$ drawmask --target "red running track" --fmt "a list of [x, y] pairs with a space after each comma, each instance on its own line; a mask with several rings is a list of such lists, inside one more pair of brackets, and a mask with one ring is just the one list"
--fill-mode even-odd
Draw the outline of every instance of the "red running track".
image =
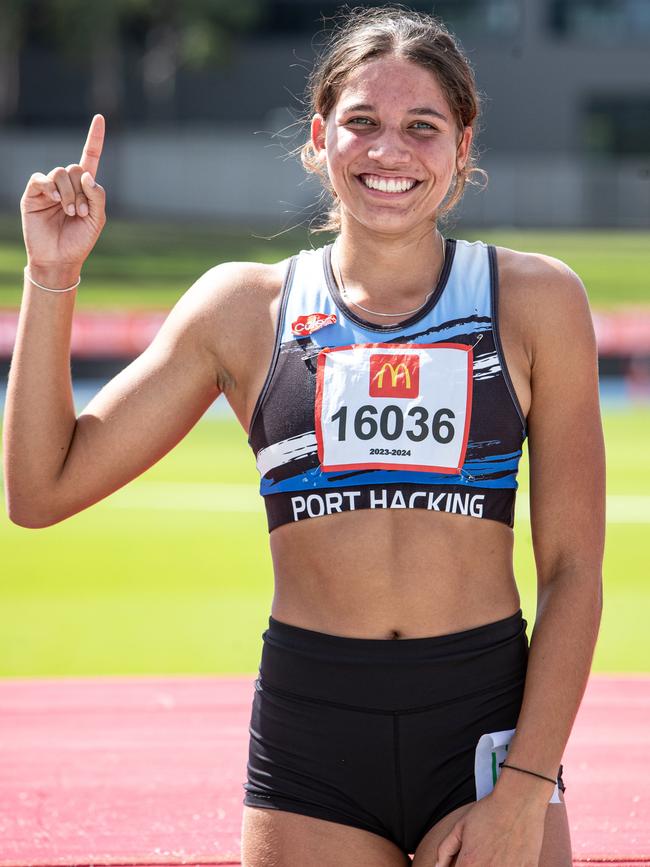
[[[53, 867], [57, 865], [238, 865], [249, 712], [253, 678], [164, 677], [116, 678], [0, 680], [0, 867]], [[650, 676], [592, 676], [563, 760], [575, 865], [607, 864], [622, 867], [650, 863]]]

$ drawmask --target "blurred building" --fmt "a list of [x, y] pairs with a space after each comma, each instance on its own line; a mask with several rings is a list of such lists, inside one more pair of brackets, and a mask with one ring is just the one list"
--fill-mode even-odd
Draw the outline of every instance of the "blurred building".
[[[110, 190], [114, 213], [158, 214], [298, 220], [315, 205], [318, 187], [305, 176], [291, 150], [302, 141], [306, 74], [323, 39], [324, 26], [342, 4], [325, 0], [250, 0], [246, 26], [228, 34], [214, 63], [201, 68], [172, 62], [174, 28], [156, 43], [134, 17], [120, 31], [119, 45], [113, 50], [112, 76], [90, 75], [88, 60], [63, 56], [49, 44], [35, 17], [20, 53], [20, 92], [13, 114], [6, 118], [0, 141], [0, 203], [14, 205], [31, 173], [75, 161], [90, 117], [97, 110], [107, 115], [107, 153], [101, 177]], [[484, 101], [479, 142], [480, 164], [491, 176], [486, 191], [468, 190], [458, 218], [471, 224], [650, 227], [650, 0], [441, 0], [435, 3], [414, 1], [410, 6], [440, 15], [460, 39], [473, 64]]]

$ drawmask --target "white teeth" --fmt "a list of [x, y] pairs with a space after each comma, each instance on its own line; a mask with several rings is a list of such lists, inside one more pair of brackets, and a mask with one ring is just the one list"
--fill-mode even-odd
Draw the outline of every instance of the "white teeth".
[[366, 175], [360, 178], [368, 188], [391, 193], [400, 193], [410, 190], [417, 182], [413, 179], [405, 179], [383, 178], [378, 176]]

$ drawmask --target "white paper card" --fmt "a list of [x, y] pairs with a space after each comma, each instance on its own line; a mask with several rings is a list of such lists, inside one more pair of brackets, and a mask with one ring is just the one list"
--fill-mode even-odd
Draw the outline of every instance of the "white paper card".
[[[515, 729], [483, 734], [477, 744], [475, 755], [475, 779], [477, 798], [479, 800], [492, 792], [502, 769], [498, 766], [501, 762], [506, 760], [510, 743], [515, 732]], [[549, 803], [560, 803], [558, 784], [556, 785]]]

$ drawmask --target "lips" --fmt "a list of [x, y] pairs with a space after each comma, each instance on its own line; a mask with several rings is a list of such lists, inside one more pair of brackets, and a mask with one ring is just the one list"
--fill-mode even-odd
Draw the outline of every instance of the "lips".
[[420, 183], [417, 179], [407, 176], [385, 176], [369, 173], [357, 174], [357, 178], [367, 189], [383, 193], [398, 195], [408, 193]]

